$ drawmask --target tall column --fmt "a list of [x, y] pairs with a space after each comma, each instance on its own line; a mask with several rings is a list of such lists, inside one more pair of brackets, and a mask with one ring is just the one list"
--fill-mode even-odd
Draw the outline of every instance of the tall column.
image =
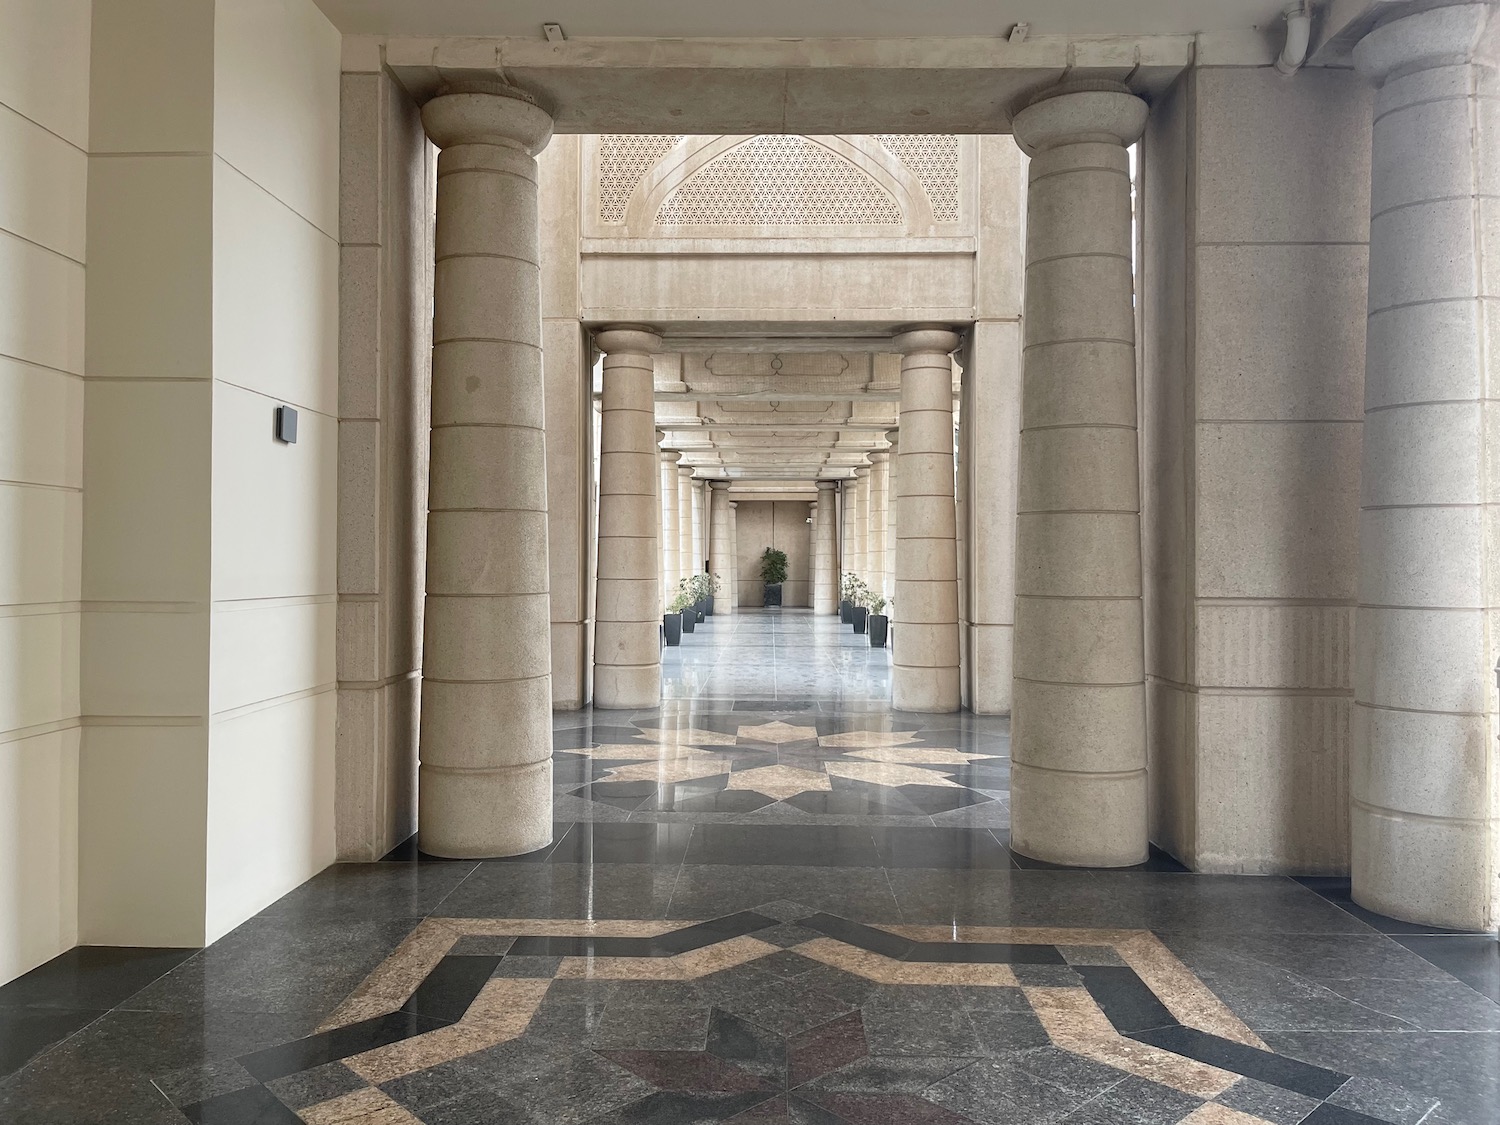
[[419, 838], [423, 851], [446, 857], [501, 857], [534, 851], [550, 843], [552, 832], [550, 625], [544, 398], [541, 345], [537, 155], [551, 136], [552, 120], [523, 93], [497, 83], [450, 89], [422, 107], [423, 126], [439, 148], [433, 338], [429, 509], [420, 730]]
[[855, 537], [856, 483], [852, 476], [840, 482], [839, 501], [839, 576], [854, 572]]
[[869, 481], [869, 513], [867, 567], [866, 579], [873, 593], [882, 593], [885, 586], [885, 572], [887, 545], [889, 462], [889, 454], [885, 452], [874, 452], [869, 455], [871, 466]]
[[692, 562], [694, 549], [693, 520], [693, 491], [694, 471], [692, 467], [679, 465], [678, 472], [679, 567], [678, 579], [690, 577], [693, 572]]
[[733, 608], [729, 607], [728, 586], [732, 571], [732, 558], [730, 553], [729, 502], [728, 497], [729, 483], [725, 481], [707, 482], [711, 509], [709, 554], [711, 575], [721, 584], [721, 596], [716, 598], [715, 613], [733, 614]]
[[899, 491], [899, 430], [890, 430], [885, 434], [890, 445], [887, 451], [888, 459], [886, 549], [886, 557], [884, 567], [884, 595], [889, 600], [895, 597], [895, 554], [899, 525], [899, 506], [897, 502]]
[[680, 452], [664, 449], [660, 455], [660, 506], [661, 584], [663, 607], [674, 598], [681, 567], [680, 556], [678, 479], [677, 463], [681, 457]]
[[959, 645], [951, 352], [958, 346], [958, 336], [948, 328], [916, 328], [894, 337], [894, 349], [902, 354], [900, 430], [902, 437], [899, 475], [895, 648], [893, 654], [893, 705], [896, 709], [925, 712], [958, 711], [961, 697]]
[[838, 613], [837, 525], [835, 515], [835, 494], [838, 482], [819, 480], [817, 484], [817, 498], [815, 504], [814, 547], [814, 609], [817, 614], [829, 615]]
[[868, 583], [869, 557], [870, 475], [870, 467], [865, 465], [856, 469], [854, 495], [854, 539], [850, 569]]
[[1013, 121], [1015, 139], [1031, 157], [1029, 169], [1024, 370], [1019, 473], [1014, 646], [1012, 846], [1026, 855], [1061, 864], [1120, 866], [1143, 862], [1147, 854], [1147, 793], [1130, 182], [1127, 147], [1141, 136], [1148, 112], [1145, 102], [1110, 82], [1062, 84], [1036, 97]]
[[658, 529], [660, 518], [656, 494], [660, 471], [654, 424], [653, 352], [661, 349], [660, 337], [649, 330], [631, 325], [598, 331], [595, 343], [605, 353], [602, 372], [598, 555], [594, 704], [600, 708], [640, 708], [657, 706], [660, 696]]
[[1494, 430], [1493, 262], [1500, 260], [1500, 232], [1495, 228], [1493, 163], [1500, 154], [1500, 121], [1492, 111], [1497, 61], [1475, 51], [1492, 17], [1490, 5], [1468, 4], [1420, 12], [1379, 25], [1354, 48], [1357, 69], [1381, 83], [1374, 107], [1369, 288], [1359, 555], [1359, 595], [1355, 626], [1353, 748], [1351, 768], [1353, 895], [1362, 906], [1410, 921], [1452, 928], [1490, 929], [1500, 915], [1496, 722], [1495, 552], [1500, 539], [1500, 430]]
[[729, 527], [729, 572], [725, 577], [731, 613], [736, 613], [740, 605], [739, 596], [739, 562], [737, 528], [737, 502], [730, 502], [728, 519]]
[[710, 523], [707, 499], [707, 481], [695, 479], [691, 482], [693, 551], [689, 574], [702, 574], [708, 555], [708, 538], [710, 531]]

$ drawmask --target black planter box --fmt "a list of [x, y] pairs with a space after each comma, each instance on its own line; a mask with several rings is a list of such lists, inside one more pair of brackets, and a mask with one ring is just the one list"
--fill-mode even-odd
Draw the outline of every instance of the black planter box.
[[681, 625], [681, 631], [684, 633], [694, 633], [698, 619], [695, 607], [689, 606], [679, 614]]
[[888, 616], [883, 614], [870, 614], [866, 621], [866, 629], [871, 647], [886, 647], [889, 622]]
[[854, 633], [863, 635], [866, 631], [866, 623], [868, 612], [867, 607], [861, 606], [854, 606], [851, 611], [851, 621]]
[[715, 609], [715, 596], [709, 595], [704, 601], [704, 611], [706, 615], [710, 617], [714, 615]]
[[683, 629], [683, 617], [681, 613], [665, 613], [663, 619], [665, 645], [670, 646], [680, 646]]
[[774, 584], [765, 584], [763, 588], [763, 607], [780, 607], [782, 603], [782, 586], [779, 582]]
[[839, 612], [841, 623], [846, 624], [853, 624], [852, 611], [854, 607], [852, 602], [848, 600], [841, 600], [839, 604]]
[[706, 599], [701, 599], [693, 606], [696, 616], [697, 623], [703, 623], [708, 613], [708, 609]]

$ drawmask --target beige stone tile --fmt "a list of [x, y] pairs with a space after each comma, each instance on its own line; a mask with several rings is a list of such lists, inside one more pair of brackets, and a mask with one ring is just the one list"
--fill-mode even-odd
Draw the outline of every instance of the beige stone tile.
[[729, 763], [721, 760], [690, 760], [647, 762], [612, 768], [602, 780], [609, 781], [643, 781], [663, 783], [680, 782], [730, 773]]
[[895, 925], [887, 924], [877, 928], [917, 941], [1071, 945], [1113, 945], [1130, 939], [1143, 932], [1131, 930], [1075, 929], [1040, 927], [945, 926], [939, 925]]
[[827, 774], [784, 765], [774, 765], [736, 772], [732, 774], [726, 789], [755, 791], [780, 800], [808, 791], [831, 791], [831, 783]]
[[1237, 1082], [1238, 1076], [1152, 1046], [1124, 1038], [1114, 1028], [1086, 990], [1081, 988], [1024, 988], [1027, 998], [1053, 1043], [1063, 1049], [1194, 1096], [1207, 1098], [1216, 1096]]
[[1169, 1010], [1185, 1025], [1262, 1050], [1269, 1050], [1268, 1046], [1188, 969], [1154, 934], [1143, 932], [1115, 945], [1119, 954]]
[[643, 743], [605, 744], [569, 752], [581, 754], [600, 760], [714, 760], [714, 756], [691, 746], [665, 743], [657, 745]]
[[738, 738], [761, 743], [783, 744], [793, 742], [818, 739], [816, 728], [811, 726], [795, 726], [778, 720], [772, 722], [755, 725], [743, 725], [738, 728]]
[[346, 1066], [372, 1083], [384, 1083], [475, 1052], [519, 1036], [526, 1028], [550, 985], [550, 980], [511, 978], [499, 978], [488, 982], [458, 1023], [360, 1054], [344, 1060]]
[[381, 1090], [372, 1087], [359, 1090], [302, 1109], [298, 1115], [309, 1125], [340, 1125], [340, 1123], [356, 1121], [363, 1125], [401, 1125], [418, 1120]]
[[454, 934], [468, 936], [498, 936], [521, 935], [548, 936], [610, 936], [623, 937], [654, 936], [685, 927], [683, 922], [656, 920], [613, 920], [448, 918], [441, 920]]
[[733, 746], [737, 744], [737, 736], [709, 730], [687, 727], [678, 729], [656, 728], [641, 728], [641, 735], [669, 745]]
[[824, 765], [830, 775], [886, 786], [921, 785], [959, 788], [954, 782], [932, 771], [912, 766], [875, 763], [829, 762]]
[[915, 735], [906, 732], [851, 731], [832, 735], [823, 736], [818, 739], [820, 746], [827, 748], [861, 748], [865, 749], [902, 746], [910, 744], [915, 741]]
[[972, 753], [949, 749], [925, 749], [918, 747], [882, 747], [852, 751], [848, 757], [881, 763], [898, 764], [945, 764], [962, 765], [978, 759], [995, 756], [990, 754]]
[[945, 964], [901, 962], [827, 938], [822, 938], [797, 946], [797, 953], [820, 962], [883, 984], [956, 985], [990, 987], [1017, 987], [1017, 981], [1009, 966], [1001, 964]]
[[750, 936], [744, 936], [701, 949], [667, 958], [591, 957], [569, 957], [563, 959], [557, 974], [558, 979], [669, 980], [691, 980], [780, 952], [780, 948]]
[[1182, 1120], [1181, 1125], [1271, 1125], [1266, 1119], [1237, 1110], [1227, 1106], [1215, 1103], [1207, 1103]]
[[420, 923], [385, 961], [380, 964], [316, 1029], [320, 1033], [394, 1011], [401, 1007], [425, 978], [430, 974], [457, 939], [459, 932], [447, 925], [445, 920], [429, 918]]

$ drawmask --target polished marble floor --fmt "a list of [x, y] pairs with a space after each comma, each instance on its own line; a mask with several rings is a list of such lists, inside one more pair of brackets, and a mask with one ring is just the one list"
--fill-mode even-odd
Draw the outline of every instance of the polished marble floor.
[[0, 992], [0, 1123], [221, 1123], [507, 1125], [735, 1122], [768, 1125], [1372, 1125], [1496, 1125], [1500, 1120], [1500, 958], [1493, 935], [1443, 933], [1374, 916], [1351, 904], [1346, 880], [1191, 875], [1164, 854], [1131, 871], [1058, 870], [1008, 848], [1008, 731], [1004, 719], [896, 714], [888, 707], [889, 655], [830, 621], [789, 610], [709, 620], [668, 655], [663, 706], [646, 712], [578, 712], [555, 717], [555, 842], [536, 854], [490, 862], [430, 860], [408, 844], [380, 863], [332, 867], [205, 951], [74, 950]]

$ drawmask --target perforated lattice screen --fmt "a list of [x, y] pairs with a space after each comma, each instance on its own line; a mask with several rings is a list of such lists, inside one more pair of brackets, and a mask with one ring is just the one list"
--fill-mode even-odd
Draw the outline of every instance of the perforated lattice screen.
[[603, 222], [615, 224], [623, 221], [629, 200], [634, 190], [646, 173], [671, 150], [680, 138], [676, 136], [636, 135], [606, 135], [601, 137], [599, 165], [599, 217]]
[[937, 222], [953, 222], [959, 219], [959, 150], [957, 136], [914, 134], [910, 135], [877, 135], [876, 139], [899, 158], [921, 183], [928, 197]]
[[901, 207], [890, 193], [848, 161], [799, 135], [757, 136], [709, 163], [664, 201], [656, 217], [661, 225], [776, 226], [901, 225]]

